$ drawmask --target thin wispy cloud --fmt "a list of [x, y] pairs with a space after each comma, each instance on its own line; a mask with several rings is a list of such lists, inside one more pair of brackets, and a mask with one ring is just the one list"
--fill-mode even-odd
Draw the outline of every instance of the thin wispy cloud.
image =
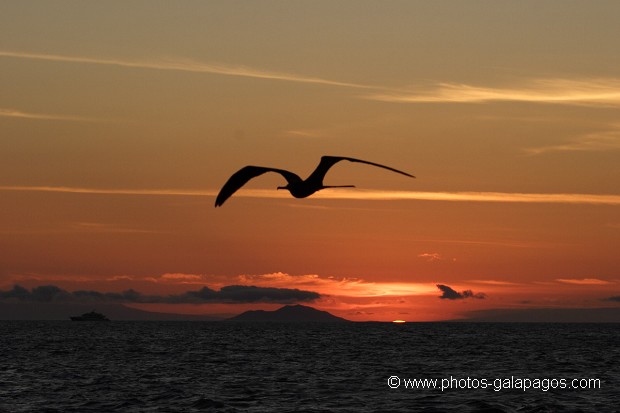
[[598, 78], [596, 79], [542, 79], [532, 80], [520, 87], [491, 87], [449, 83], [440, 83], [433, 87], [426, 90], [404, 90], [396, 92], [375, 93], [365, 97], [369, 99], [380, 101], [402, 103], [461, 103], [510, 102], [522, 102], [597, 106], [620, 106], [620, 78]]
[[620, 150], [620, 124], [615, 124], [612, 129], [586, 134], [571, 140], [563, 144], [526, 148], [525, 153], [532, 155], [538, 155], [550, 152], [565, 152], [588, 151], [590, 152], [597, 151]]
[[0, 108], [0, 117], [5, 117], [27, 119], [41, 120], [60, 121], [94, 122], [101, 120], [92, 118], [76, 116], [66, 115], [52, 114], [36, 113], [26, 112], [13, 109], [4, 108]]
[[42, 192], [68, 193], [81, 194], [93, 194], [116, 195], [140, 195], [163, 196], [216, 196], [218, 191], [206, 190], [190, 190], [168, 189], [138, 189], [104, 188], [71, 187], [63, 186], [0, 186], [0, 191], [19, 191]]
[[111, 233], [134, 234], [149, 234], [162, 233], [162, 231], [158, 231], [146, 229], [134, 228], [125, 227], [113, 224], [93, 222], [76, 222], [70, 224], [68, 230], [77, 232], [100, 233]]
[[584, 194], [519, 193], [487, 192], [428, 192], [404, 191], [359, 190], [355, 191], [347, 190], [341, 190], [337, 192], [333, 191], [320, 193], [314, 197], [328, 199], [349, 199], [372, 200], [417, 200], [463, 202], [496, 202], [519, 203], [552, 203], [597, 204], [620, 205], [620, 195]]
[[305, 138], [318, 138], [326, 136], [322, 133], [318, 131], [304, 130], [289, 130], [284, 132], [285, 135], [289, 136]]
[[[351, 190], [343, 189], [333, 189], [320, 191], [312, 197], [319, 199], [346, 200], [414, 200], [456, 202], [492, 202], [515, 203], [548, 203], [581, 204], [620, 205], [620, 195], [602, 194], [536, 193], [475, 192], [433, 192], [366, 190], [360, 189]], [[88, 188], [84, 187], [50, 186], [0, 186], [0, 191], [22, 191], [91, 194], [126, 195], [165, 196], [206, 196], [213, 197], [217, 195], [218, 191], [212, 190], [157, 189]], [[271, 189], [241, 189], [234, 196], [238, 197], [280, 199], [287, 198], [291, 196]]]
[[473, 283], [490, 285], [495, 286], [509, 286], [518, 285], [517, 283], [505, 281], [497, 280], [469, 280], [469, 282]]
[[116, 59], [95, 57], [75, 56], [41, 53], [34, 53], [0, 50], [0, 57], [74, 63], [103, 65], [133, 68], [163, 70], [200, 73], [205, 73], [253, 78], [326, 85], [352, 88], [369, 89], [380, 89], [374, 86], [332, 80], [289, 73], [267, 71], [245, 66], [201, 62], [188, 59], [176, 58], [167, 58], [143, 60]]
[[198, 61], [185, 58], [125, 59], [43, 53], [36, 53], [6, 50], [0, 50], [0, 57], [84, 64], [91, 64], [133, 68], [216, 74], [223, 75], [335, 86], [359, 89], [375, 90], [378, 92], [361, 97], [368, 99], [387, 102], [410, 103], [480, 103], [498, 101], [506, 101], [598, 106], [620, 106], [620, 78], [570, 79], [536, 79], [525, 82], [522, 86], [500, 87], [493, 87], [441, 82], [427, 89], [394, 88], [334, 80], [291, 73], [264, 70], [247, 66]]
[[610, 282], [605, 280], [598, 279], [592, 278], [584, 278], [582, 279], [556, 279], [556, 281], [567, 284], [584, 285], [603, 285], [610, 284]]
[[419, 254], [418, 253], [417, 257], [425, 260], [431, 262], [442, 260], [444, 259], [441, 255], [441, 254], [434, 252], [427, 252]]
[[264, 70], [247, 66], [198, 61], [185, 58], [125, 59], [85, 56], [77, 56], [47, 53], [36, 53], [6, 50], [0, 50], [0, 57], [84, 64], [91, 64], [133, 68], [216, 74], [223, 75], [325, 85], [378, 91], [361, 97], [372, 100], [402, 103], [479, 103], [499, 101], [506, 101], [616, 107], [620, 105], [620, 78], [564, 79], [536, 79], [525, 82], [522, 86], [500, 87], [493, 87], [441, 82], [430, 88], [391, 88], [380, 86], [333, 80], [324, 78], [291, 73]]
[[315, 195], [316, 198], [331, 199], [383, 200], [416, 200], [458, 202], [493, 202], [516, 203], [557, 203], [580, 204], [597, 204], [620, 205], [620, 195], [580, 194], [511, 193], [493, 192], [422, 192], [412, 191], [350, 190], [326, 191]]
[[30, 226], [28, 229], [0, 229], [0, 234], [57, 234], [80, 233], [97, 233], [101, 234], [105, 233], [118, 234], [161, 234], [166, 232], [157, 230], [134, 228], [121, 226], [114, 224], [90, 222], [74, 222], [54, 227], [34, 228]]

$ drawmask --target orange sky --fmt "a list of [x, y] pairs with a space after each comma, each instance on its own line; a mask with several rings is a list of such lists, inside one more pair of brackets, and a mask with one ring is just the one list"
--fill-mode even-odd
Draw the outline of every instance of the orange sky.
[[[467, 317], [471, 311], [496, 309], [617, 307], [620, 294], [620, 121], [620, 56], [617, 52], [619, 3], [569, 1], [563, 6], [525, 2], [504, 3], [476, 0], [469, 2], [272, 2], [173, 3], [167, 2], [81, 3], [13, 2], [4, 6], [0, 19], [0, 291], [53, 284], [63, 289], [120, 292], [131, 288], [145, 294], [179, 294], [207, 286], [216, 290], [229, 284], [315, 291], [322, 297], [308, 304], [354, 320], [437, 320]], [[274, 189], [285, 182], [276, 174], [260, 176], [216, 210], [213, 206], [215, 194], [231, 174], [248, 164], [288, 169], [305, 177], [326, 154], [348, 156], [385, 164], [418, 176], [414, 180], [366, 165], [342, 162], [331, 169], [324, 183], [335, 185], [355, 184], [356, 189], [328, 189], [308, 199], [294, 199]], [[133, 304], [142, 308], [191, 313], [233, 313], [255, 308], [277, 308], [281, 303]], [[441, 299], [438, 284], [485, 294], [485, 298]]]

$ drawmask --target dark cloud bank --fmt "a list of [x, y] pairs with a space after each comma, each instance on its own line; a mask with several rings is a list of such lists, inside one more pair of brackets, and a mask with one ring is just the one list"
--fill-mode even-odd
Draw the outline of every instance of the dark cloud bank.
[[70, 292], [53, 285], [47, 285], [35, 287], [30, 290], [16, 284], [12, 289], [5, 291], [0, 291], [0, 301], [49, 303], [55, 302], [108, 303], [158, 303], [173, 304], [230, 303], [274, 303], [289, 304], [299, 302], [310, 302], [320, 298], [320, 294], [310, 291], [295, 289], [234, 285], [222, 287], [218, 292], [207, 287], [175, 295], [144, 295], [132, 289], [120, 293], [102, 292], [90, 290], [81, 290]]
[[474, 293], [470, 290], [465, 290], [460, 293], [456, 291], [447, 285], [437, 284], [437, 288], [442, 291], [442, 295], [438, 298], [443, 299], [454, 300], [470, 298], [483, 299], [487, 296], [483, 293]]

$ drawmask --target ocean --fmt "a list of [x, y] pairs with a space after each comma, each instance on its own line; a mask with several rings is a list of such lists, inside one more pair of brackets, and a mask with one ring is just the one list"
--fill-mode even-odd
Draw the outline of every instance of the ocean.
[[142, 322], [0, 321], [0, 412], [317, 412], [616, 412], [620, 411], [620, 324], [470, 323], [367, 323], [295, 324], [204, 322]]

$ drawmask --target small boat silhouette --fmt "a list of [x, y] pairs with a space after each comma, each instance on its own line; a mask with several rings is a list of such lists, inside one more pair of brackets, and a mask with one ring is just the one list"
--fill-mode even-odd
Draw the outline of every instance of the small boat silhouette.
[[73, 316], [69, 318], [73, 321], [110, 321], [106, 316], [100, 313], [94, 312], [96, 311], [92, 311], [79, 316]]

